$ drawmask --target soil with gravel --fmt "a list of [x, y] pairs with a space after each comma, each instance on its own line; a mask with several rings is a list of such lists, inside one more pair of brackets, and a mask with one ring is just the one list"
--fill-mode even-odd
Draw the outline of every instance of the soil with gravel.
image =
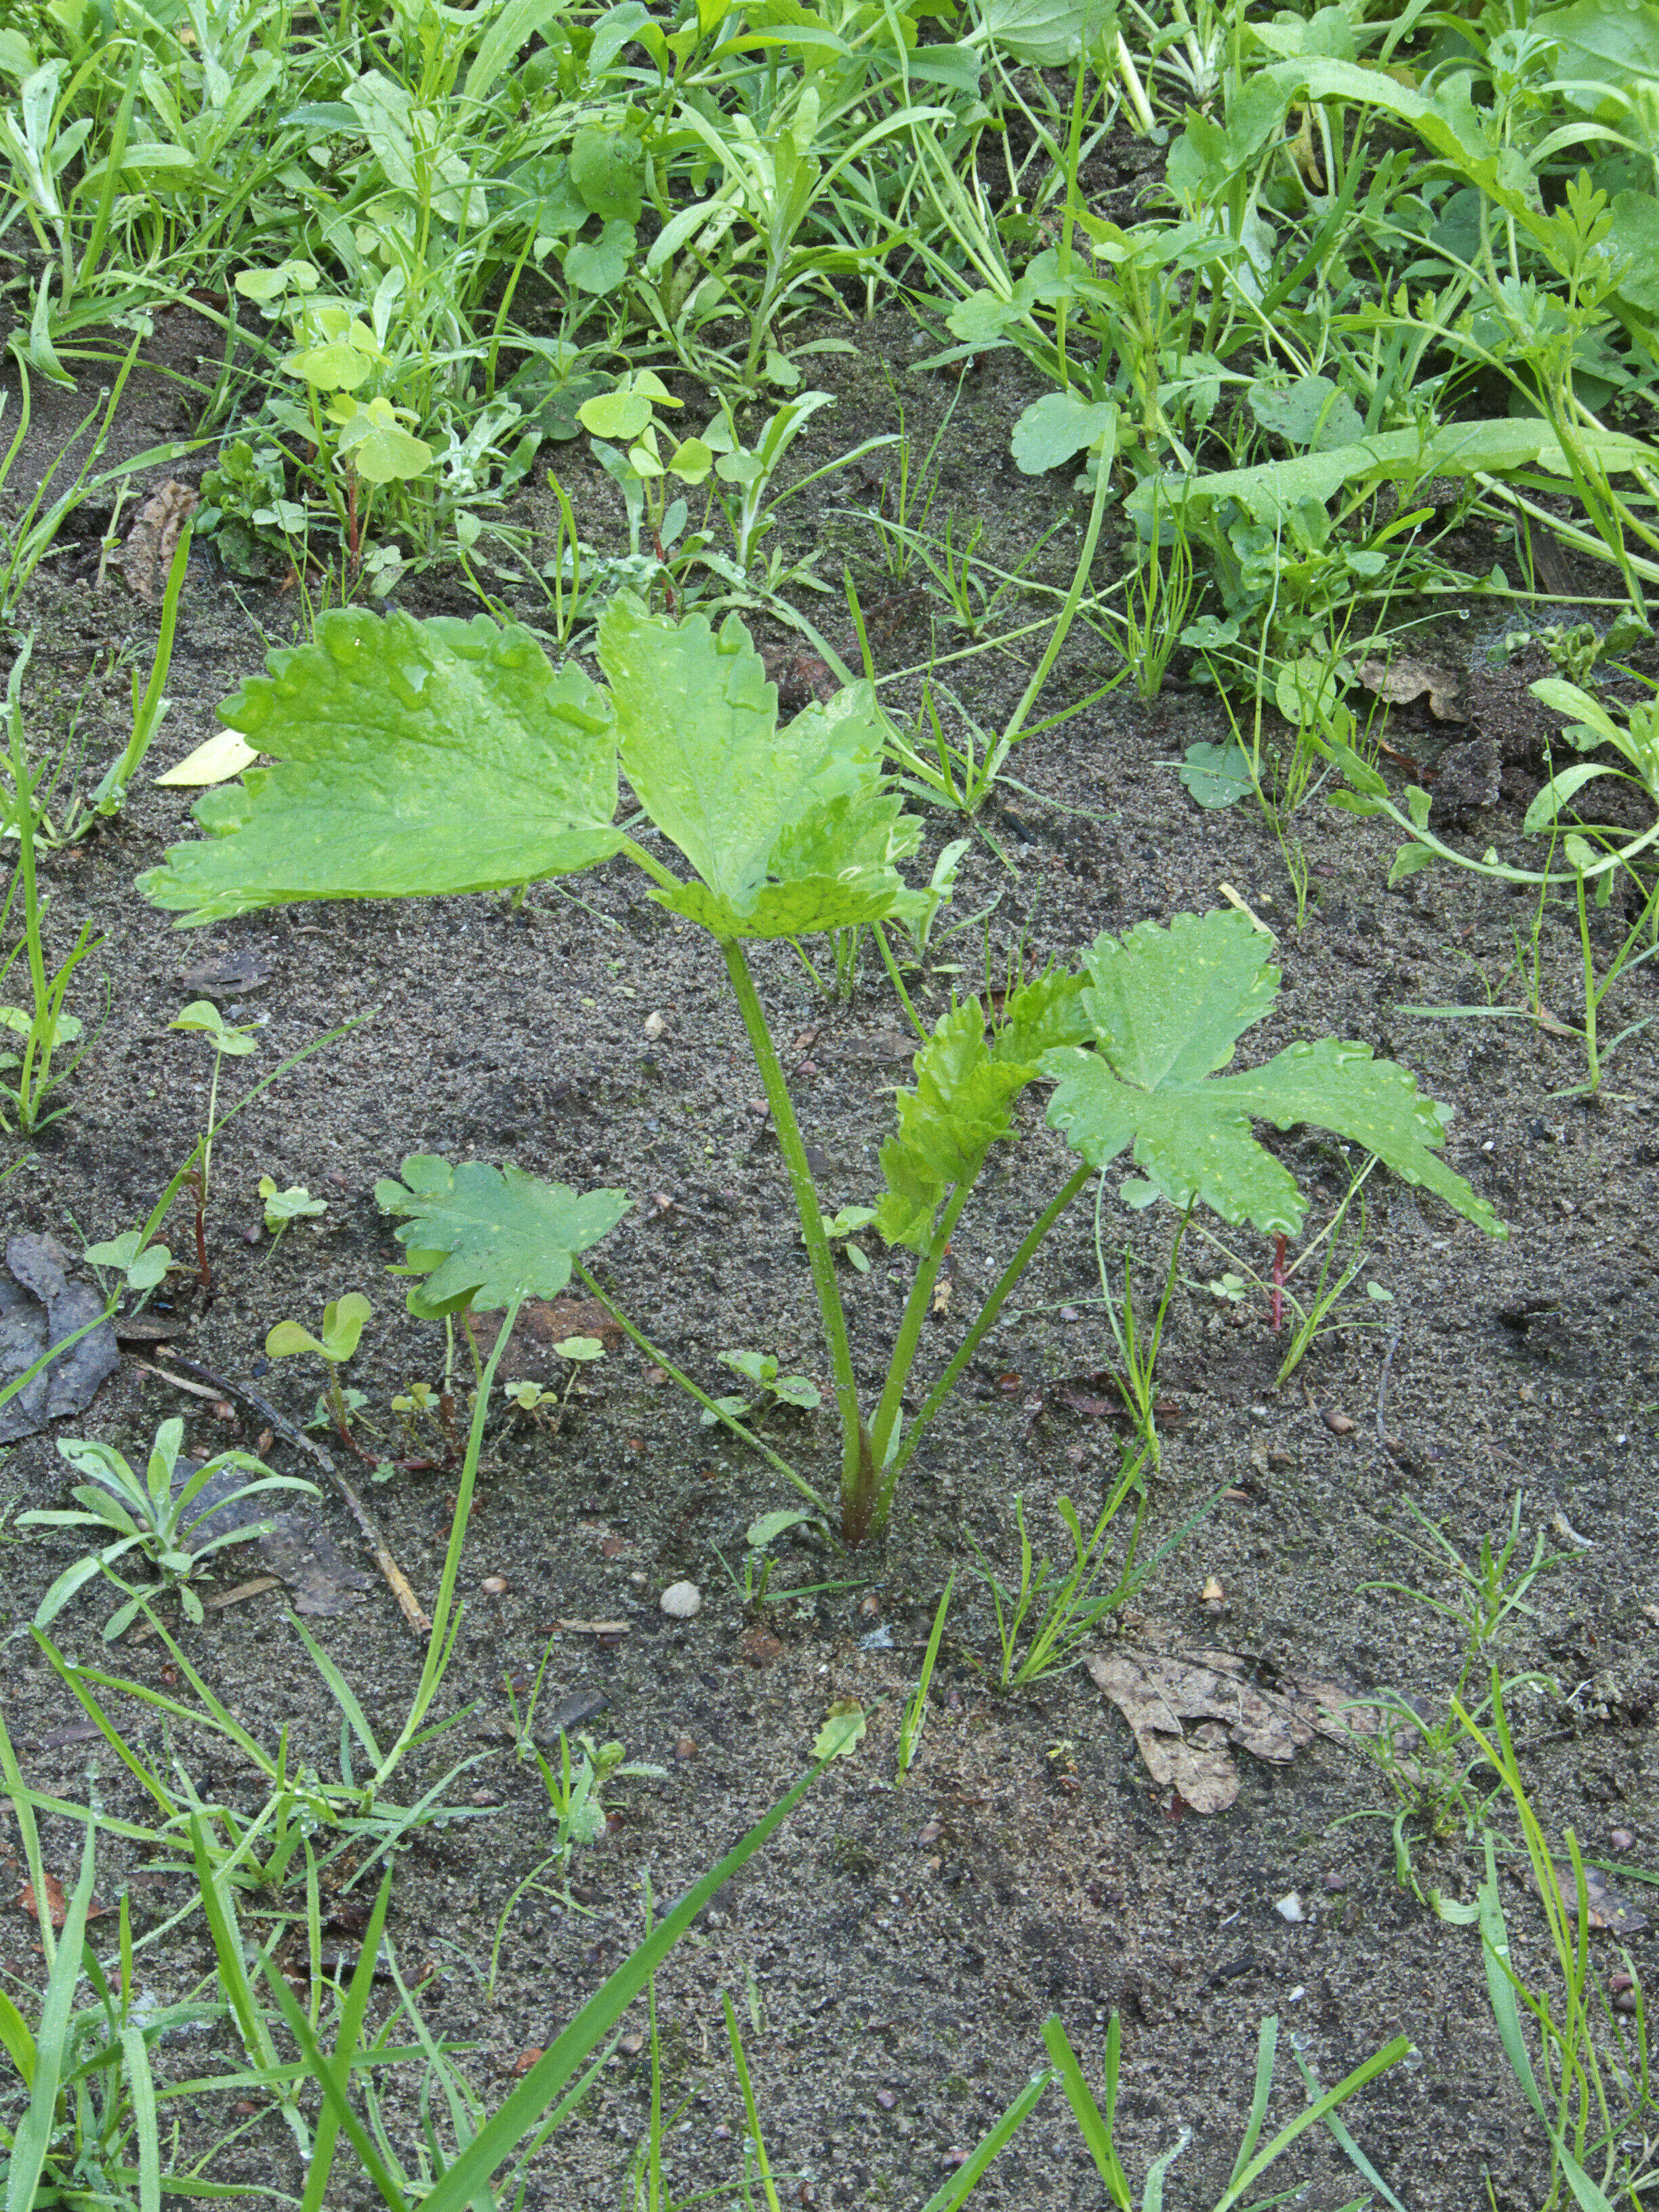
[[[826, 1713], [855, 1698], [871, 1716], [776, 1837], [673, 1954], [658, 1984], [669, 2182], [675, 2201], [738, 2177], [745, 2127], [719, 1994], [732, 1993], [775, 2172], [789, 2203], [923, 2204], [1042, 2060], [1042, 2023], [1057, 2012], [1097, 2082], [1108, 2015], [1122, 2023], [1119, 2144], [1137, 2178], [1184, 2130], [1168, 2203], [1207, 2208], [1224, 2189], [1249, 2110], [1259, 2033], [1273, 2014], [1328, 2086], [1397, 2033], [1415, 2049], [1349, 2108], [1356, 2138], [1409, 2212], [1534, 2212], [1548, 2193], [1549, 2154], [1503, 2063], [1476, 1929], [1437, 1920], [1396, 1877], [1388, 1782], [1359, 1749], [1317, 1737], [1283, 1765], [1241, 1755], [1237, 1802], [1205, 1817], [1150, 1778], [1118, 1713], [1078, 1668], [1018, 1694], [999, 1694], [995, 1620], [981, 1566], [1018, 1575], [1017, 1499], [1038, 1551], [1060, 1557], [1063, 1492], [1089, 1524], [1121, 1463], [1090, 1206], [1066, 1214], [906, 1476], [886, 1545], [847, 1557], [797, 1531], [763, 1601], [746, 1603], [744, 1532], [789, 1489], [623, 1340], [585, 1370], [560, 1419], [504, 1413], [491, 1426], [461, 1574], [465, 1614], [441, 1698], [450, 1732], [410, 1756], [390, 1794], [408, 1804], [459, 1765], [443, 1801], [465, 1817], [422, 1826], [397, 1856], [390, 1934], [434, 2033], [466, 2048], [461, 2062], [486, 2106], [639, 1939], [646, 1883], [659, 1910], [711, 1866], [809, 1765]], [[1384, 889], [1398, 838], [1312, 798], [1295, 822], [1309, 864], [1300, 920], [1277, 846], [1250, 805], [1201, 811], [1177, 779], [1181, 750], [1224, 732], [1213, 696], [1178, 665], [1151, 705], [1126, 687], [1021, 745], [962, 866], [951, 922], [988, 912], [991, 957], [1070, 960], [1097, 933], [1206, 910], [1230, 895], [1274, 931], [1285, 986], [1250, 1060], [1299, 1037], [1352, 1036], [1455, 1108], [1447, 1155], [1510, 1226], [1498, 1242], [1380, 1173], [1365, 1187], [1367, 1259], [1340, 1315], [1281, 1389], [1285, 1347], [1255, 1291], [1230, 1301], [1211, 1288], [1235, 1264], [1194, 1234], [1170, 1310], [1146, 1543], [1160, 1543], [1221, 1492], [1120, 1624], [1134, 1645], [1225, 1651], [1258, 1683], [1306, 1674], [1443, 1714], [1464, 1655], [1410, 1508], [1475, 1558], [1519, 1506], [1523, 1554], [1540, 1534], [1566, 1562], [1540, 1577], [1502, 1657], [1535, 1673], [1511, 1717], [1540, 1814], [1613, 1875], [1634, 1915], [1659, 1867], [1659, 1029], [1632, 1036], [1601, 1096], [1568, 1094], [1582, 1079], [1577, 919], [1552, 908], [1539, 934], [1542, 1001], [1554, 1018], [1428, 1021], [1423, 1003], [1518, 1005], [1534, 909], [1525, 897], [1472, 874], [1426, 872]], [[356, 1025], [273, 1085], [216, 1146], [206, 1214], [210, 1297], [192, 1284], [190, 1206], [168, 1225], [181, 1270], [154, 1305], [177, 1333], [131, 1343], [87, 1413], [54, 1424], [143, 1457], [157, 1424], [182, 1415], [191, 1449], [253, 1447], [264, 1424], [245, 1401], [188, 1395], [158, 1370], [185, 1358], [309, 1417], [316, 1363], [269, 1363], [265, 1338], [282, 1318], [317, 1324], [325, 1300], [364, 1292], [374, 1307], [348, 1379], [372, 1457], [422, 1458], [383, 1481], [335, 1448], [423, 1602], [435, 1592], [456, 1473], [435, 1436], [405, 1447], [391, 1401], [437, 1384], [446, 1332], [407, 1315], [374, 1184], [416, 1152], [620, 1189], [635, 1203], [593, 1259], [599, 1279], [663, 1352], [708, 1389], [730, 1381], [717, 1355], [755, 1348], [828, 1384], [804, 1249], [759, 1085], [714, 949], [619, 863], [514, 906], [489, 897], [261, 913], [179, 935], [132, 890], [168, 844], [192, 835], [186, 793], [136, 787], [126, 816], [44, 860], [60, 957], [84, 919], [101, 936], [97, 1029], [69, 1095], [4, 1190], [6, 1226], [77, 1250], [140, 1220], [203, 1127], [211, 1057], [177, 1012], [216, 990], [227, 1018], [258, 1025], [226, 1095], [343, 1023]], [[752, 960], [828, 1207], [873, 1199], [892, 1091], [908, 1078], [902, 1015], [868, 956], [844, 1000], [819, 990], [787, 945]], [[100, 550], [107, 501], [76, 512], [26, 605], [25, 726], [38, 753], [67, 743], [94, 779], [125, 739], [131, 668], [148, 669], [157, 614], [131, 596]], [[154, 1826], [157, 1809], [98, 1741], [27, 1624], [76, 1540], [38, 1530], [0, 1547], [0, 1711], [33, 1789]], [[967, 377], [942, 445], [935, 526], [948, 510], [1007, 566], [1061, 521], [1035, 574], [1064, 583], [1082, 520], [1067, 476], [1020, 477], [1007, 428], [1029, 393], [1004, 356]], [[210, 1613], [181, 1649], [216, 1694], [289, 1762], [338, 1774], [341, 1718], [290, 1620], [282, 1586]], [[1516, 843], [1540, 775], [1534, 659], [1487, 666], [1480, 604], [1444, 612], [1415, 646], [1466, 675], [1464, 720], [1437, 722], [1426, 703], [1395, 708], [1390, 740], [1404, 753], [1488, 738], [1500, 749], [1501, 788], [1468, 836]], [[389, 1734], [415, 1688], [423, 1655], [337, 1495], [299, 1509], [320, 1560], [307, 1630]], [[264, 654], [305, 633], [294, 591], [233, 591], [204, 551], [192, 560], [156, 763], [211, 733], [216, 705]], [[976, 1301], [1067, 1171], [1041, 1085], [993, 1161], [954, 1242], [950, 1300], [928, 1322], [918, 1376], [939, 1371]], [[791, 550], [852, 562], [884, 669], [964, 642], [915, 586], [884, 578], [866, 507], [891, 453], [787, 512]], [[526, 2206], [611, 2205], [648, 2116], [649, 2050], [634, 2034], [542, 2154]], [[799, 453], [803, 470], [853, 437], [939, 421], [954, 380], [909, 374], [913, 327], [857, 325], [860, 356], [813, 364], [839, 399]], [[660, 1776], [613, 1779], [606, 1835], [522, 1888], [552, 1846], [534, 1742], [556, 1759], [560, 1725], [623, 1745]], [[1102, 2202], [1099, 2179], [1058, 2090], [1053, 2090], [977, 2189], [976, 2203], [1044, 2212]], [[165, 1773], [177, 1757], [199, 1791], [252, 1810], [258, 1778], [223, 1741], [112, 1693], [127, 1740]], [[878, 1382], [912, 1266], [872, 1243], [869, 1273], [842, 1274], [863, 1385]], [[100, 1897], [129, 1899], [141, 1939], [187, 1903], [190, 1885], [106, 1830]], [[1157, 1298], [1174, 1225], [1108, 1188], [1102, 1243], [1114, 1264], [1127, 1245], [1143, 1311]], [[203, 1923], [190, 1917], [138, 1952], [148, 1995], [171, 2000], [211, 1976]], [[183, 387], [137, 374], [106, 459], [183, 435]], [[948, 1575], [955, 1589], [915, 1769], [895, 1788], [896, 1734]], [[945, 681], [985, 727], [1018, 697], [1027, 665], [1012, 653], [957, 662]], [[937, 935], [911, 984], [923, 1019], [985, 959], [979, 927]], [[70, 1475], [49, 1431], [13, 1447], [0, 1499], [62, 1505]], [[1340, 1150], [1307, 1131], [1267, 1139], [1329, 1219], [1347, 1179]], [[223, 2156], [221, 2172], [301, 2185], [286, 2128], [265, 2116]], [[770, 1415], [764, 1433], [823, 1491], [837, 1456], [828, 1415]], [[1329, 2136], [1291, 2155], [1302, 2204], [1327, 2212], [1360, 2192]], [[1460, 1833], [1414, 1846], [1421, 1887], [1467, 1900], [1484, 1863]], [[614, 492], [571, 447], [555, 454], [586, 534], [603, 541], [620, 520]], [[9, 1875], [0, 1938], [7, 1986], [39, 1986], [38, 1936]], [[1541, 1915], [1509, 1856], [1503, 1883], [1523, 1971], [1547, 1975]], [[275, 1246], [260, 1227], [263, 1174], [327, 1201]], [[370, 1884], [337, 1862], [327, 1940], [348, 1964]], [[1103, 682], [1114, 665], [1086, 636], [1063, 658], [1046, 713]], [[1636, 969], [1608, 997], [1601, 1030], [1659, 1012], [1659, 967]], [[1652, 1936], [1628, 1921], [1591, 1938], [1601, 1970], [1652, 1969]], [[155, 1639], [120, 1647], [112, 1670], [182, 1697], [176, 1668]], [[43, 410], [19, 468], [38, 471], [91, 398]], [[227, 2037], [178, 2037], [158, 2065], [198, 2075], [236, 2054]], [[389, 2078], [387, 2122], [413, 2166], [418, 2075]], [[565, 1366], [527, 1326], [508, 1356], [515, 1372], [562, 1388]], [[62, 1648], [103, 1665], [94, 1595], [58, 1626]], [[171, 368], [214, 354], [206, 327], [167, 318]], [[79, 1859], [72, 1822], [45, 1820], [48, 1863], [67, 1886]], [[961, 823], [927, 811], [923, 878]], [[1617, 945], [1618, 909], [1590, 917], [1600, 960]], [[455, 592], [421, 584], [404, 600], [470, 611]], [[1272, 1253], [1248, 1231], [1227, 1243], [1266, 1275]], [[701, 1610], [668, 1618], [660, 1595], [699, 1586]], [[1270, 2120], [1305, 2101], [1287, 2062]], [[269, 1446], [270, 1465], [315, 1471], [289, 1443]], [[247, 2122], [204, 2100], [198, 2129]], [[369, 2201], [360, 2176], [337, 2179], [341, 2204]]]

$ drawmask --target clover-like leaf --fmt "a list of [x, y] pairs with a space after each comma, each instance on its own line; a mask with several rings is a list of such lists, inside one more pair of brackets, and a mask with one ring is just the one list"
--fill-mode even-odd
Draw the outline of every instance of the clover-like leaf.
[[901, 911], [909, 896], [893, 863], [914, 848], [917, 828], [902, 817], [881, 772], [883, 726], [869, 685], [854, 684], [824, 706], [814, 704], [779, 730], [775, 694], [746, 630], [734, 614], [716, 635], [701, 616], [678, 624], [650, 615], [636, 598], [618, 593], [601, 622], [597, 654], [612, 690], [623, 766], [648, 816], [690, 863], [701, 880], [653, 894], [665, 906], [726, 939], [787, 937], [884, 918]]
[[1279, 985], [1264, 940], [1246, 916], [1231, 910], [1177, 917], [1167, 928], [1144, 922], [1119, 940], [1103, 933], [1086, 956], [1093, 986], [1082, 997], [1098, 1048], [1062, 1048], [1045, 1054], [1042, 1072], [1057, 1080], [1048, 1117], [1090, 1164], [1101, 1168], [1128, 1150], [1138, 1170], [1175, 1206], [1201, 1200], [1232, 1224], [1248, 1221], [1265, 1233], [1299, 1234], [1306, 1205], [1291, 1173], [1255, 1139], [1252, 1122], [1322, 1127], [1364, 1146], [1404, 1179], [1431, 1189], [1479, 1226], [1501, 1237], [1508, 1232], [1491, 1206], [1438, 1157], [1445, 1130], [1442, 1111], [1419, 1094], [1413, 1076], [1398, 1066], [1373, 1060], [1370, 1046], [1328, 1038], [1291, 1044], [1261, 1067], [1223, 1076], [1240, 1036], [1270, 1010]]
[[384, 620], [350, 608], [323, 616], [315, 643], [268, 656], [269, 676], [251, 678], [223, 709], [223, 719], [276, 763], [199, 802], [196, 817], [216, 835], [170, 849], [166, 862], [138, 879], [144, 896], [198, 923], [273, 904], [304, 900], [441, 894], [504, 888], [585, 868], [618, 850], [615, 746], [608, 699], [573, 665], [555, 674], [532, 635], [522, 627], [436, 617], [419, 623], [398, 611]]
[[406, 1247], [409, 1266], [428, 1279], [409, 1293], [410, 1310], [428, 1318], [465, 1309], [501, 1310], [518, 1293], [546, 1298], [556, 1296], [569, 1281], [573, 1255], [584, 1252], [609, 1233], [627, 1213], [630, 1202], [626, 1192], [610, 1188], [580, 1194], [565, 1186], [547, 1183], [512, 1165], [500, 1170], [474, 1160], [453, 1167], [440, 1157], [416, 1154], [403, 1161], [401, 1182], [387, 1177], [375, 1185], [381, 1210], [406, 1218], [395, 1235]]

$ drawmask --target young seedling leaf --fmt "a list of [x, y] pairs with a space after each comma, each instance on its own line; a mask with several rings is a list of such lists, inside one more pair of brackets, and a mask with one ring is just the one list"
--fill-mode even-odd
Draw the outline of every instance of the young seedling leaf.
[[224, 719], [276, 763], [199, 804], [197, 818], [219, 834], [170, 849], [166, 863], [139, 878], [144, 896], [196, 923], [281, 902], [314, 899], [430, 895], [503, 888], [585, 868], [618, 850], [615, 747], [608, 700], [574, 665], [554, 673], [535, 638], [521, 627], [438, 617], [418, 623], [398, 611], [384, 620], [350, 608], [323, 616], [315, 643], [269, 655], [269, 676], [250, 678], [224, 709]]
[[984, 1009], [975, 998], [943, 1015], [914, 1062], [917, 1087], [896, 1093], [898, 1133], [882, 1148], [879, 1158], [889, 1188], [877, 1211], [876, 1225], [885, 1241], [927, 1252], [934, 1232], [934, 1216], [951, 1185], [975, 1178], [990, 1145], [1010, 1133], [1012, 1101], [1036, 1075], [1045, 1052], [1079, 1042], [1092, 1033], [1082, 1013], [1082, 978], [1057, 969], [1007, 994], [1000, 1027], [988, 1042]]
[[1299, 1235], [1306, 1205], [1290, 1172], [1255, 1139], [1250, 1125], [1260, 1119], [1284, 1130], [1301, 1122], [1328, 1129], [1368, 1148], [1405, 1180], [1431, 1189], [1464, 1216], [1496, 1236], [1508, 1233], [1492, 1208], [1437, 1156], [1444, 1139], [1442, 1116], [1404, 1068], [1373, 1060], [1370, 1046], [1327, 1038], [1292, 1044], [1261, 1067], [1222, 1077], [1241, 1036], [1269, 1012], [1279, 989], [1279, 971], [1269, 965], [1267, 945], [1247, 917], [1231, 909], [1177, 917], [1168, 928], [1144, 922], [1120, 939], [1102, 934], [1086, 957], [1094, 987], [1083, 996], [1098, 1048], [1064, 1048], [1045, 1054], [1042, 1072], [1057, 1081], [1048, 1118], [1090, 1164], [1099, 1169], [1129, 1150], [1136, 1167], [1175, 1206], [1201, 1200], [1232, 1224], [1248, 1221], [1265, 1234]]
[[653, 894], [665, 906], [726, 939], [789, 937], [887, 917], [902, 910], [910, 897], [894, 864], [915, 848], [920, 825], [902, 816], [881, 774], [884, 726], [870, 686], [860, 683], [777, 728], [775, 692], [746, 631], [734, 614], [716, 635], [701, 616], [678, 624], [650, 615], [636, 598], [619, 593], [601, 622], [597, 653], [613, 693], [623, 768], [648, 816], [690, 862], [700, 880]]
[[630, 1202], [625, 1192], [608, 1188], [580, 1194], [567, 1187], [544, 1182], [511, 1165], [501, 1170], [475, 1160], [453, 1166], [434, 1156], [415, 1155], [402, 1163], [403, 1182], [386, 1178], [375, 1186], [381, 1209], [406, 1218], [395, 1233], [414, 1264], [429, 1267], [428, 1279], [409, 1292], [410, 1310], [426, 1318], [462, 1310], [490, 1310], [503, 1309], [516, 1292], [544, 1299], [556, 1297], [569, 1281], [573, 1255], [584, 1252], [609, 1233], [627, 1213]]

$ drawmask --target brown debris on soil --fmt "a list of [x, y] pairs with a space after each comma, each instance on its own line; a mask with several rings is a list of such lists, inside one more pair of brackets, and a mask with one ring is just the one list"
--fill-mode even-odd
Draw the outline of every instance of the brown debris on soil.
[[1148, 1771], [1161, 1788], [1174, 1788], [1188, 1809], [1215, 1814], [1236, 1802], [1241, 1781], [1230, 1747], [1237, 1746], [1273, 1764], [1287, 1764], [1318, 1735], [1340, 1742], [1364, 1726], [1348, 1694], [1329, 1682], [1283, 1676], [1277, 1690], [1264, 1689], [1250, 1680], [1249, 1661], [1213, 1649], [1188, 1656], [1126, 1645], [1105, 1656], [1091, 1654], [1085, 1662], [1090, 1676], [1128, 1722]]

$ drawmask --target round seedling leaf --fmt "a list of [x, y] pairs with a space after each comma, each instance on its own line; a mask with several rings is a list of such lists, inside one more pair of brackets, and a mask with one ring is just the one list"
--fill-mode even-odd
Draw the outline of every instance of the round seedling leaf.
[[636, 390], [620, 390], [598, 394], [584, 401], [577, 410], [577, 421], [592, 434], [618, 443], [636, 440], [652, 420], [651, 398]]

